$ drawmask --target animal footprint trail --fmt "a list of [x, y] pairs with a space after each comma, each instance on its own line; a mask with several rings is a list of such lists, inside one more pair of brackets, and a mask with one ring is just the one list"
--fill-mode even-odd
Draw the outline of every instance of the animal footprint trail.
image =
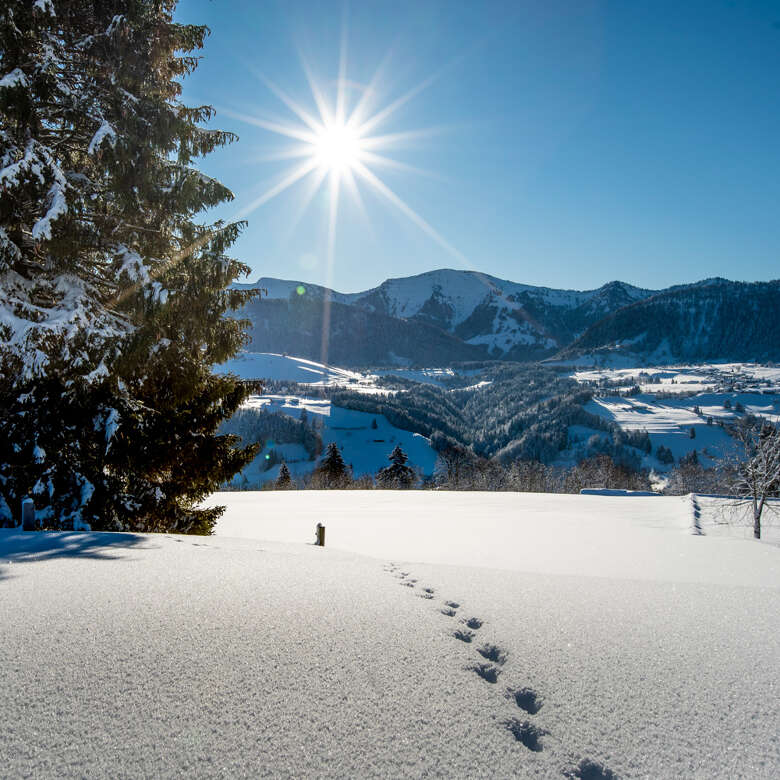
[[563, 772], [563, 775], [568, 778], [580, 780], [619, 780], [618, 775], [600, 763], [584, 757], [575, 768]]
[[497, 683], [499, 674], [502, 673], [500, 669], [490, 664], [477, 664], [468, 668], [472, 670], [480, 677], [487, 682], [493, 684]]
[[704, 534], [701, 524], [701, 508], [697, 498], [696, 494], [692, 493], [691, 496], [692, 518], [692, 534], [695, 535], [703, 536]]
[[543, 702], [535, 691], [527, 686], [516, 690], [509, 688], [507, 692], [508, 697], [514, 699], [516, 706], [529, 714], [533, 715], [538, 713], [542, 706]]
[[507, 654], [495, 645], [487, 644], [477, 649], [477, 651], [482, 657], [499, 665], [504, 665], [507, 658]]
[[541, 741], [541, 737], [549, 733], [545, 730], [533, 724], [527, 720], [511, 719], [504, 724], [517, 741], [533, 752], [540, 752], [543, 748]]
[[[508, 657], [507, 652], [495, 644], [486, 643], [476, 648], [478, 654], [487, 662], [474, 664], [465, 667], [490, 684], [496, 684]], [[516, 741], [532, 752], [539, 752], [543, 750], [542, 738], [550, 732], [527, 719], [512, 718], [503, 721], [503, 725]], [[570, 780], [619, 780], [617, 774], [597, 761], [583, 757], [576, 766], [562, 770], [562, 775]], [[528, 715], [536, 715], [542, 707], [544, 701], [534, 689], [526, 686], [519, 688], [506, 687], [505, 697], [514, 701], [517, 707]], [[470, 645], [476, 636], [475, 632], [484, 625], [483, 619], [473, 616], [459, 621], [466, 627], [457, 629], [452, 634], [453, 638]], [[408, 572], [398, 572], [398, 567], [393, 564], [386, 571], [401, 580], [399, 584], [413, 589], [418, 581]], [[459, 602], [444, 600], [440, 613], [448, 617], [454, 617], [461, 606]], [[425, 599], [433, 599], [435, 592], [434, 588], [424, 587], [416, 595]], [[693, 506], [694, 511], [700, 512], [699, 506]]]

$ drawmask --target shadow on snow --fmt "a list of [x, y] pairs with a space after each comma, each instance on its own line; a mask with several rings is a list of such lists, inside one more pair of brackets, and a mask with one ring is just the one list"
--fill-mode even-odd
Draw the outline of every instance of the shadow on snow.
[[111, 550], [117, 550], [134, 548], [146, 540], [144, 536], [128, 533], [94, 532], [26, 532], [10, 529], [0, 531], [0, 580], [7, 578], [9, 574], [8, 564], [26, 563], [44, 561], [60, 558], [84, 558], [98, 560], [119, 560], [122, 556], [111, 554]]

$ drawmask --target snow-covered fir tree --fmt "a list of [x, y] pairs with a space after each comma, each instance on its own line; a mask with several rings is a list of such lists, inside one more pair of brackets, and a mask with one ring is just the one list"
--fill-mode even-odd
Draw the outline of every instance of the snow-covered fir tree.
[[275, 488], [280, 490], [291, 489], [293, 485], [290, 473], [286, 463], [282, 461], [279, 472], [274, 484]]
[[201, 210], [233, 198], [228, 188], [197, 170], [193, 161], [235, 137], [203, 126], [213, 113], [209, 106], [189, 107], [180, 102], [180, 80], [194, 69], [208, 28], [173, 23], [174, 0], [7, 0], [0, 11], [0, 426], [0, 523], [18, 520], [20, 499], [29, 493], [35, 500], [40, 526], [208, 533], [221, 509], [195, 509], [200, 500], [251, 460], [255, 449], [235, 449], [235, 437], [215, 435], [218, 424], [238, 407], [245, 393], [234, 378], [212, 375], [211, 366], [233, 355], [244, 341], [243, 324], [224, 315], [246, 301], [246, 293], [227, 288], [247, 267], [224, 254], [242, 225], [204, 224], [196, 219]]
[[336, 443], [331, 441], [327, 446], [324, 456], [312, 475], [312, 487], [330, 489], [337, 489], [346, 487], [351, 479], [351, 474]]
[[404, 489], [412, 487], [416, 479], [414, 471], [411, 467], [407, 465], [408, 458], [400, 446], [396, 445], [389, 457], [391, 465], [381, 469], [377, 472], [376, 479], [378, 485], [383, 488], [392, 489]]

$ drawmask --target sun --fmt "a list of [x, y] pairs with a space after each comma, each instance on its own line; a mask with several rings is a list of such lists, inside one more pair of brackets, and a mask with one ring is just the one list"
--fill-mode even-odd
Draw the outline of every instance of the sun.
[[326, 172], [339, 173], [355, 170], [360, 162], [364, 152], [359, 135], [345, 123], [333, 123], [329, 125], [324, 125], [315, 133], [311, 144], [313, 148], [313, 156], [318, 166]]
[[[467, 258], [445, 238], [384, 181], [380, 172], [384, 169], [402, 173], [431, 175], [426, 171], [388, 156], [386, 152], [438, 134], [446, 130], [446, 126], [388, 132], [382, 129], [399, 110], [432, 84], [446, 68], [421, 82], [393, 100], [379, 103], [378, 99], [382, 94], [382, 76], [390, 62], [389, 53], [367, 85], [347, 78], [346, 27], [342, 35], [338, 77], [326, 90], [316, 78], [301, 53], [301, 62], [313, 98], [313, 108], [300, 103], [261, 74], [251, 70], [296, 118], [273, 118], [245, 112], [222, 107], [221, 113], [286, 138], [287, 145], [257, 159], [288, 162], [271, 184], [249, 202], [239, 208], [230, 219], [230, 223], [245, 219], [251, 213], [297, 184], [301, 184], [302, 196], [296, 211], [296, 225], [323, 186], [327, 187], [327, 238], [323, 251], [325, 263], [325, 287], [330, 288], [336, 257], [336, 239], [340, 202], [346, 194], [357, 209], [353, 214], [369, 222], [363, 192], [377, 196], [412, 223], [467, 269], [472, 267]], [[326, 304], [323, 308], [321, 363], [327, 364], [330, 323], [330, 306]], [[296, 291], [302, 297], [308, 292], [301, 284]]]
[[[233, 220], [244, 219], [256, 209], [303, 180], [308, 180], [297, 215], [299, 219], [324, 183], [328, 182], [327, 274], [329, 280], [335, 258], [335, 245], [341, 193], [349, 195], [366, 220], [367, 215], [360, 189], [366, 188], [402, 214], [450, 254], [468, 268], [468, 259], [440, 235], [432, 226], [385, 183], [378, 172], [382, 169], [423, 174], [428, 172], [386, 156], [383, 152], [441, 132], [443, 127], [416, 130], [376, 133], [386, 122], [413, 98], [433, 83], [436, 76], [431, 77], [381, 107], [374, 105], [376, 96], [380, 94], [380, 81], [386, 62], [380, 66], [370, 83], [362, 85], [346, 77], [346, 44], [343, 38], [335, 97], [322, 88], [302, 55], [302, 65], [311, 90], [315, 111], [304, 106], [262, 75], [256, 74], [261, 80], [295, 116], [295, 121], [271, 119], [223, 108], [222, 113], [286, 138], [294, 144], [262, 158], [266, 160], [288, 160], [292, 163], [280, 173], [276, 182], [235, 213]], [[354, 101], [350, 99], [351, 92], [359, 96]]]

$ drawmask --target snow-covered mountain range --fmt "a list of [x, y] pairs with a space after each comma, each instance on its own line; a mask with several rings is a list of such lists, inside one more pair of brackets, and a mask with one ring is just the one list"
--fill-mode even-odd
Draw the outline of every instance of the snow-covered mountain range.
[[[777, 359], [780, 355], [780, 338], [752, 350], [737, 337], [721, 338], [718, 334], [730, 327], [728, 318], [737, 301], [749, 301], [757, 295], [762, 308], [780, 310], [780, 282], [757, 285], [713, 279], [663, 290], [647, 290], [615, 280], [591, 291], [563, 290], [521, 284], [472, 271], [443, 269], [403, 278], [389, 279], [373, 289], [347, 294], [299, 281], [264, 278], [239, 287], [261, 288], [264, 294], [246, 307], [243, 313], [251, 322], [252, 350], [285, 352], [316, 359], [324, 357], [345, 365], [393, 363], [445, 365], [454, 361], [479, 359], [536, 360], [559, 355], [571, 359], [583, 354], [613, 354], [615, 347], [644, 335], [635, 329], [640, 320], [646, 333], [659, 334], [631, 351], [632, 358], [684, 359]], [[662, 344], [667, 324], [676, 330], [667, 348]], [[667, 323], [670, 311], [679, 313], [681, 305], [687, 314]]]
[[726, 360], [761, 362], [780, 360], [780, 281], [748, 283], [714, 279], [703, 283], [668, 290], [614, 311], [598, 321], [558, 356], [582, 364], [584, 356], [596, 363], [611, 364], [664, 363], [692, 361], [696, 362]]

